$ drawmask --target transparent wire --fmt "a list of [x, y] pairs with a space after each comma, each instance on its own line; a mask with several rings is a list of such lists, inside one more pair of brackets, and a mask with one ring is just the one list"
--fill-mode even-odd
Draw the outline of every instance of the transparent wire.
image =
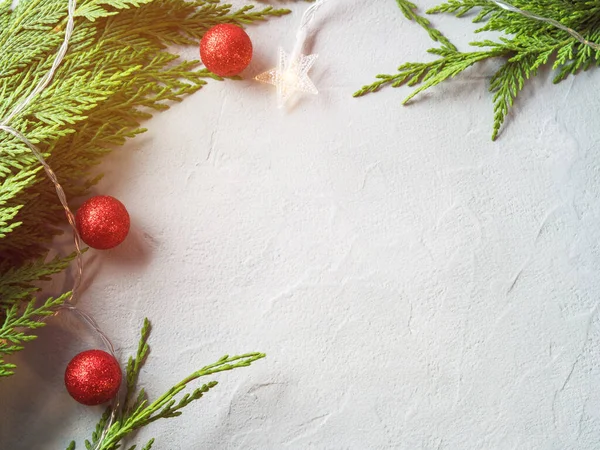
[[300, 26], [297, 33], [296, 38], [296, 42], [293, 50], [290, 55], [290, 59], [293, 60], [297, 59], [302, 52], [304, 45], [308, 35], [309, 26], [314, 19], [317, 10], [321, 8], [328, 0], [317, 0], [316, 2], [306, 9], [301, 19]]
[[505, 10], [519, 14], [531, 19], [547, 23], [552, 25], [556, 28], [560, 29], [566, 32], [581, 43], [588, 46], [597, 51], [600, 51], [600, 45], [597, 44], [586, 39], [577, 31], [553, 19], [544, 17], [516, 7], [504, 0], [489, 0], [493, 3]]
[[[519, 8], [507, 1], [503, 0], [490, 0], [490, 2], [495, 4], [505, 10], [516, 13], [528, 18], [550, 24], [556, 28], [566, 32], [579, 42], [597, 51], [600, 51], [600, 45], [590, 41], [578, 32], [571, 28], [554, 19], [548, 18]], [[301, 51], [305, 40], [307, 36], [308, 27], [314, 18], [317, 11], [328, 0], [318, 0], [306, 10], [302, 18], [300, 27], [298, 31], [296, 47], [298, 55]]]
[[[70, 40], [73, 34], [76, 5], [76, 0], [68, 0], [68, 14], [63, 41], [48, 72], [43, 76], [35, 87], [5, 118], [0, 121], [0, 130], [7, 132], [23, 142], [30, 150], [42, 166], [48, 177], [52, 182], [64, 211], [73, 234], [74, 245], [76, 254], [76, 271], [70, 296], [59, 310], [68, 311], [75, 314], [80, 320], [88, 325], [100, 338], [111, 354], [116, 357], [114, 346], [108, 337], [100, 328], [95, 320], [89, 315], [76, 307], [77, 295], [82, 283], [84, 272], [84, 263], [81, 248], [81, 239], [76, 227], [75, 217], [69, 206], [65, 192], [58, 180], [56, 174], [46, 161], [41, 151], [24, 135], [18, 130], [11, 126], [10, 122], [29, 107], [51, 82], [64, 58], [68, 50]], [[111, 414], [94, 450], [99, 449], [107, 433], [115, 419], [119, 404], [118, 396], [111, 404]]]

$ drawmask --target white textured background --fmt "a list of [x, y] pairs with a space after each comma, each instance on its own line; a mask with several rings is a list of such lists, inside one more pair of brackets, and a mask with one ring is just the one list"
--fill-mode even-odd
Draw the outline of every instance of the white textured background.
[[[526, 89], [497, 144], [490, 141], [492, 110], [487, 84], [495, 64], [485, 65], [421, 97], [411, 107], [400, 107], [404, 88], [353, 100], [352, 92], [381, 72], [393, 72], [400, 62], [422, 60], [431, 42], [420, 28], [403, 19], [393, 0], [332, 2], [317, 16], [313, 51], [321, 55], [311, 74], [321, 93], [286, 114], [276, 109], [273, 88], [250, 81], [252, 76], [274, 65], [278, 43], [290, 49], [304, 4], [290, 4], [297, 13], [250, 29], [256, 55], [242, 82], [212, 83], [198, 94], [149, 122], [149, 132], [109, 158], [103, 169], [108, 173], [96, 192], [116, 196], [126, 204], [133, 218], [134, 233], [121, 248], [108, 252], [89, 252], [88, 287], [81, 302], [114, 340], [123, 361], [133, 352], [143, 316], [153, 319], [152, 355], [140, 379], [154, 397], [189, 373], [227, 353], [265, 351], [269, 357], [252, 367], [217, 376], [221, 385], [177, 419], [157, 423], [137, 437], [157, 436], [156, 449], [597, 449], [600, 445], [599, 283], [600, 255], [600, 130], [596, 125], [599, 78], [595, 70], [553, 87], [547, 72]], [[64, 319], [55, 321], [21, 358], [19, 375], [0, 384], [0, 440], [2, 449], [61, 449], [72, 438], [86, 438], [100, 409], [79, 406], [65, 393], [61, 377], [67, 360], [90, 344], [85, 332]], [[434, 21], [463, 47], [472, 37], [467, 21], [437, 16]]]

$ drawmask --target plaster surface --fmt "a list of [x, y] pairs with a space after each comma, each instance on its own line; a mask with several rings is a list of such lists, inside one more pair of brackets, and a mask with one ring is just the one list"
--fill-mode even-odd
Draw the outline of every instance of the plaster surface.
[[[331, 2], [318, 14], [311, 50], [321, 55], [310, 75], [321, 92], [286, 113], [277, 109], [274, 89], [250, 79], [274, 65], [278, 44], [291, 49], [304, 4], [287, 3], [296, 13], [249, 29], [256, 55], [242, 82], [212, 82], [197, 94], [148, 122], [149, 132], [112, 154], [101, 169], [107, 174], [95, 192], [116, 196], [129, 207], [133, 233], [123, 246], [110, 252], [88, 252], [87, 286], [80, 303], [112, 338], [123, 362], [134, 351], [143, 317], [153, 320], [152, 353], [140, 383], [154, 398], [190, 373], [226, 354], [263, 351], [269, 356], [251, 367], [215, 376], [220, 385], [176, 419], [162, 421], [139, 433], [134, 442], [156, 437], [155, 449], [354, 449], [596, 449], [600, 447], [599, 283], [600, 257], [600, 129], [594, 125], [600, 79], [594, 70], [553, 86], [548, 72], [527, 86], [496, 143], [490, 141], [493, 112], [487, 86], [495, 64], [478, 67], [402, 107], [404, 88], [353, 100], [352, 93], [379, 73], [392, 73], [401, 62], [424, 60], [431, 41], [419, 27], [403, 19], [393, 0]], [[68, 317], [56, 319], [19, 359], [20, 375], [0, 383], [0, 440], [2, 449], [62, 449], [72, 438], [87, 438], [101, 409], [76, 405], [63, 389], [62, 376], [66, 360], [95, 342], [88, 332]], [[433, 21], [463, 48], [473, 37], [465, 20], [436, 16]], [[61, 290], [69, 281], [60, 278], [51, 289]], [[433, 6], [435, 0], [421, 0], [422, 7]]]

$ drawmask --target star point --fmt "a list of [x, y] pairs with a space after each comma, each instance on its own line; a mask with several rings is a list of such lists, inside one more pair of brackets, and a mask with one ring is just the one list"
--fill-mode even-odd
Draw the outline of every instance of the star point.
[[318, 57], [318, 54], [306, 55], [301, 54], [297, 57], [291, 57], [281, 48], [279, 48], [278, 62], [277, 67], [256, 76], [255, 80], [273, 85], [277, 87], [278, 106], [281, 108], [298, 93], [306, 93], [316, 95], [318, 91], [312, 80], [308, 77], [308, 73]]

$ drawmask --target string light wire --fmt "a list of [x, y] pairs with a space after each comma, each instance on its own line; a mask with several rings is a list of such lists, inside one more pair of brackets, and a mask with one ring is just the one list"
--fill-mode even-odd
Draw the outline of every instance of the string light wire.
[[[72, 231], [76, 256], [76, 271], [72, 289], [69, 297], [59, 310], [66, 310], [75, 314], [83, 322], [96, 332], [110, 353], [116, 358], [114, 346], [109, 338], [101, 329], [93, 317], [77, 308], [75, 305], [84, 274], [84, 265], [81, 247], [81, 239], [76, 226], [75, 217], [69, 206], [65, 192], [55, 173], [46, 161], [41, 151], [24, 135], [18, 130], [11, 126], [10, 122], [34, 102], [40, 93], [44, 91], [51, 82], [64, 59], [74, 30], [75, 14], [77, 4], [76, 0], [69, 0], [67, 21], [63, 41], [48, 72], [43, 76], [35, 87], [0, 123], [0, 129], [12, 135], [22, 141], [30, 150], [42, 166], [48, 177], [53, 184], [60, 202], [64, 210], [67, 220]], [[94, 450], [99, 449], [107, 433], [115, 419], [119, 404], [118, 395], [111, 405], [111, 414]]]
[[583, 44], [590, 47], [596, 51], [600, 51], [600, 45], [599, 45], [584, 38], [580, 33], [556, 20], [538, 15], [525, 10], [523, 10], [514, 6], [509, 2], [502, 0], [491, 0], [492, 3], [507, 11], [516, 13], [528, 18], [550, 24], [557, 28], [566, 32], [578, 41]]
[[9, 125], [11, 121], [28, 107], [45, 88], [49, 85], [63, 60], [68, 50], [70, 40], [73, 34], [76, 5], [76, 0], [68, 0], [68, 17], [63, 41], [57, 53], [50, 69], [41, 79], [36, 86], [25, 99], [20, 102], [0, 123], [0, 129], [14, 136], [20, 140], [25, 144], [40, 163], [53, 184], [60, 202], [65, 212], [69, 224], [73, 232], [77, 269], [73, 288], [67, 302], [71, 304], [75, 304], [77, 297], [77, 292], [81, 285], [83, 277], [83, 256], [81, 250], [81, 240], [77, 230], [74, 215], [69, 206], [65, 192], [58, 180], [56, 174], [47, 163], [40, 150], [25, 136], [21, 132]]
[[297, 32], [296, 37], [296, 42], [293, 50], [290, 55], [290, 60], [295, 61], [302, 52], [304, 45], [308, 35], [309, 26], [314, 19], [316, 12], [329, 0], [319, 0], [306, 9], [301, 19], [300, 26]]

